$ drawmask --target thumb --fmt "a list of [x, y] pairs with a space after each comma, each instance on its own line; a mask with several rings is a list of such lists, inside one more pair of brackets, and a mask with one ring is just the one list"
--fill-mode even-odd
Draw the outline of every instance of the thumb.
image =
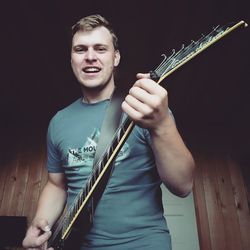
[[45, 232], [49, 232], [51, 229], [47, 220], [46, 219], [42, 219], [38, 221], [37, 220], [36, 226]]

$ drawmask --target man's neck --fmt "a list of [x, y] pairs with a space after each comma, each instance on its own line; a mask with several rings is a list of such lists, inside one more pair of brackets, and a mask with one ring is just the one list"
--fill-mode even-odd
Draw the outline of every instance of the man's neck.
[[82, 87], [83, 98], [83, 102], [90, 103], [96, 103], [110, 98], [111, 97], [115, 87], [113, 83], [112, 85], [107, 86], [103, 89], [95, 88], [94, 89], [86, 88]]

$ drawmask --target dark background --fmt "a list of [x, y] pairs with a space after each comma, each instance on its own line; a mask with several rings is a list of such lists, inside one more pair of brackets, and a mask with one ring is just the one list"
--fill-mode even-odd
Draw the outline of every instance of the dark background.
[[[207, 34], [214, 26], [227, 24], [231, 22], [243, 20], [250, 23], [250, 13], [246, 0], [230, 1], [222, 0], [202, 2], [197, 0], [183, 1], [65, 1], [60, 0], [40, 1], [30, 0], [2, 2], [1, 41], [1, 74], [0, 97], [0, 112], [1, 122], [0, 126], [1, 154], [6, 154], [18, 146], [24, 147], [45, 137], [48, 123], [57, 110], [69, 104], [80, 96], [80, 89], [71, 71], [70, 64], [70, 53], [68, 36], [71, 26], [83, 16], [98, 13], [105, 16], [113, 25], [115, 30], [119, 37], [122, 57], [120, 68], [120, 74], [130, 81], [135, 78], [135, 72], [146, 72], [154, 68], [160, 63], [162, 53], [171, 54], [172, 48], [178, 50], [183, 43], [188, 44], [193, 40], [199, 39], [202, 33]], [[165, 80], [169, 94], [170, 107], [173, 111], [180, 131], [189, 147], [194, 149], [225, 150], [232, 152], [238, 159], [249, 162], [250, 140], [249, 126], [250, 128], [249, 109], [250, 100], [249, 61], [250, 27], [245, 29], [240, 28], [223, 39], [194, 59]]]

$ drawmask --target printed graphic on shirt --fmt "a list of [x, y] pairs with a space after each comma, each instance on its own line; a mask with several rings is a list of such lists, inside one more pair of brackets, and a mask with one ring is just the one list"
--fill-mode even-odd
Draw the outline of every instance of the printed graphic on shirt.
[[[67, 166], [77, 167], [78, 166], [88, 166], [88, 167], [92, 166], [97, 146], [98, 140], [100, 136], [100, 132], [98, 129], [94, 129], [94, 130], [90, 137], [88, 137], [86, 141], [83, 146], [83, 147], [72, 149], [74, 148], [69, 148], [67, 155]], [[115, 163], [117, 165], [124, 159], [129, 156], [130, 151], [129, 144], [125, 143], [116, 158]]]

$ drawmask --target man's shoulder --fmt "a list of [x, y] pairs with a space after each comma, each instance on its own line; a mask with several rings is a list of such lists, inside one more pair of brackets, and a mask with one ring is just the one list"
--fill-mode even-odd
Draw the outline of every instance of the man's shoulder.
[[56, 116], [65, 114], [70, 113], [75, 110], [81, 106], [81, 98], [79, 98], [73, 102], [65, 107], [59, 110], [56, 114]]
[[65, 107], [59, 110], [58, 113], [60, 112], [64, 113], [62, 112], [66, 112], [71, 111], [71, 110], [76, 108], [80, 106], [81, 104], [81, 98], [76, 99], [74, 102], [73, 102]]
[[75, 113], [73, 112], [78, 109], [81, 104], [81, 98], [79, 98], [73, 102], [65, 107], [56, 112], [52, 118], [51, 121], [61, 121], [59, 120], [66, 118], [64, 117], [69, 117], [69, 115], [73, 114], [71, 113]]

